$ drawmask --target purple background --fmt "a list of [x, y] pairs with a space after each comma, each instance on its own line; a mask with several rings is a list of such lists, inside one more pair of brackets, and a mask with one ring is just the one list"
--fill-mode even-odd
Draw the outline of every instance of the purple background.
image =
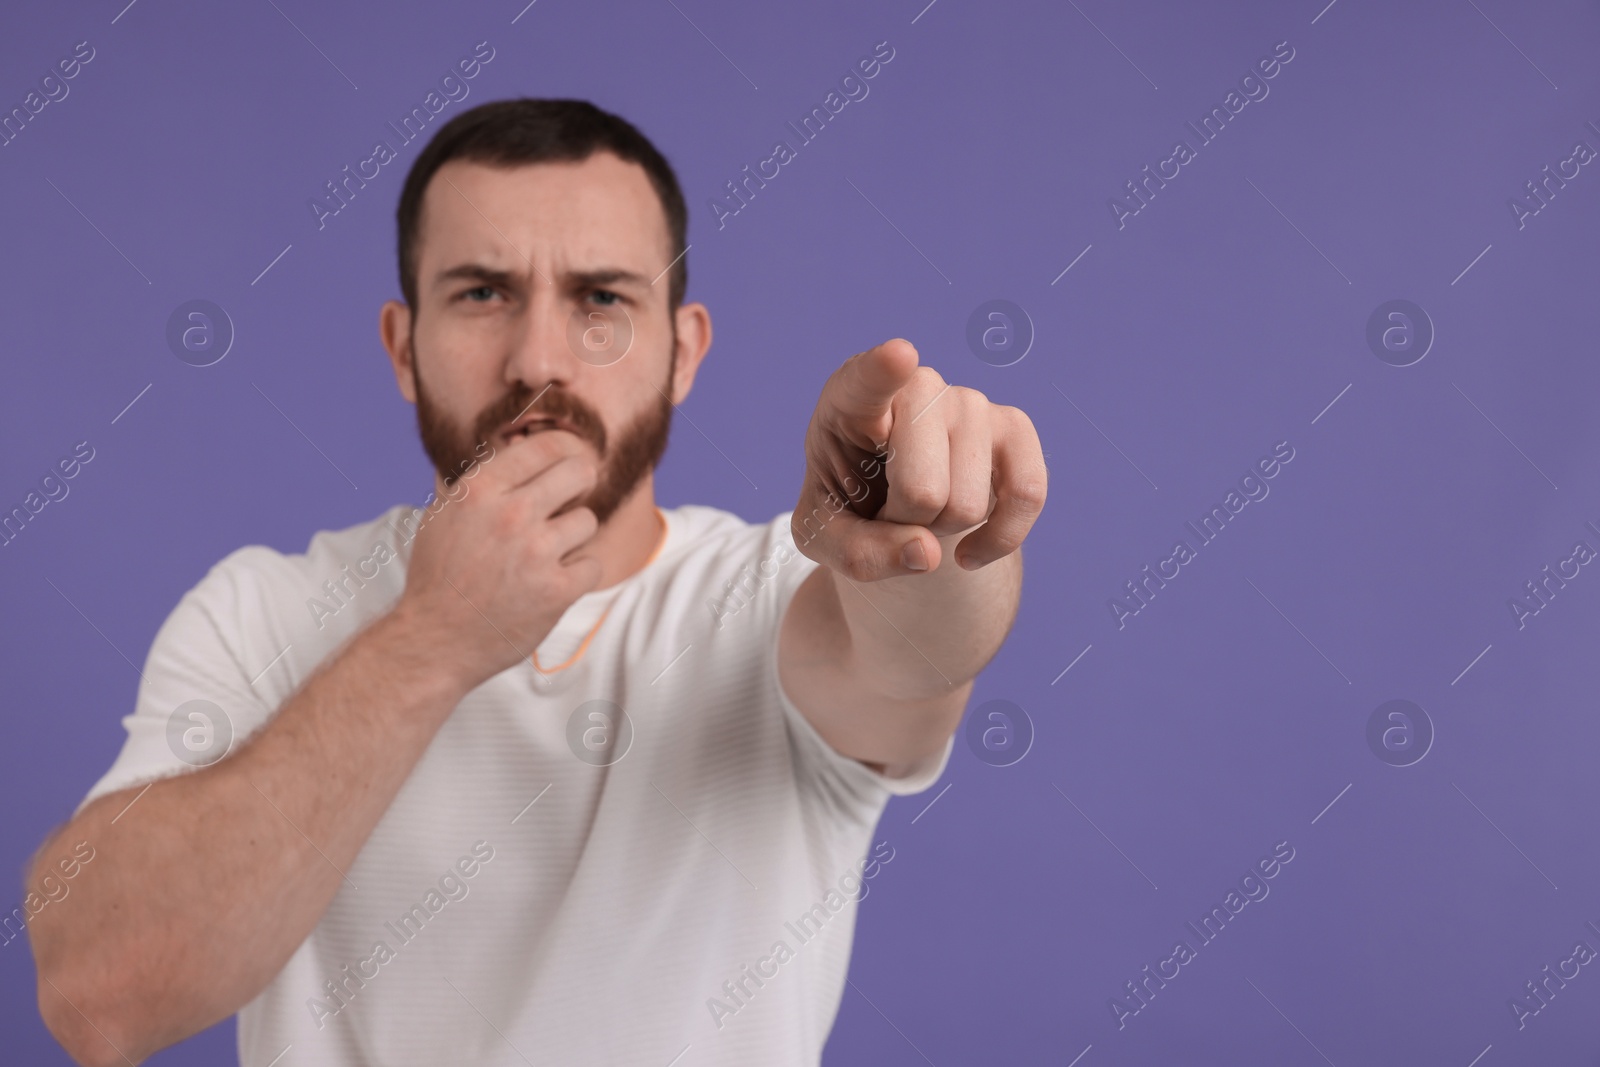
[[[1588, 566], [1520, 631], [1507, 602], [1581, 538], [1600, 549], [1596, 351], [1600, 161], [1587, 166], [1520, 230], [1507, 201], [1600, 127], [1600, 3], [1499, 1], [1007, 4], [952, 0], [762, 6], [716, 1], [405, 4], [331, 10], [299, 0], [228, 6], [114, 0], [77, 11], [8, 9], [0, 33], [0, 108], [9, 109], [84, 38], [97, 55], [0, 157], [7, 355], [0, 399], [0, 508], [10, 509], [81, 439], [97, 456], [0, 556], [6, 725], [0, 760], [0, 854], [19, 903], [21, 865], [114, 759], [148, 642], [177, 599], [228, 551], [251, 542], [299, 552], [316, 529], [343, 527], [425, 494], [430, 476], [375, 332], [379, 303], [397, 294], [392, 211], [420, 138], [319, 232], [306, 202], [483, 39], [497, 50], [463, 105], [518, 94], [585, 97], [636, 122], [676, 165], [691, 206], [690, 296], [712, 307], [717, 340], [660, 471], [661, 502], [716, 504], [757, 521], [794, 506], [804, 425], [824, 377], [852, 352], [904, 335], [945, 378], [1028, 410], [1050, 458], [1051, 499], [1029, 542], [1022, 614], [974, 696], [1020, 704], [1036, 734], [1020, 763], [987, 766], [960, 735], [944, 783], [890, 806], [878, 835], [897, 849], [867, 898], [828, 1063], [1339, 1064], [1593, 1063], [1600, 1050], [1600, 969], [1587, 967], [1520, 1032], [1507, 1002], [1600, 922], [1600, 853], [1593, 845], [1600, 577]], [[883, 39], [896, 51], [870, 88], [720, 231], [707, 202]], [[1120, 630], [1107, 604], [1280, 440], [1296, 450], [1270, 487]], [[1270, 886], [1120, 1031], [1108, 1002], [1179, 937], [1279, 840], [1297, 851]], [[21, 939], [0, 950], [0, 1020], [8, 1062], [68, 1063], [38, 1020], [31, 960]], [[196, 297], [224, 306], [238, 333], [228, 357], [203, 369], [176, 360], [163, 336], [172, 309]], [[1402, 369], [1378, 360], [1364, 336], [1373, 309], [1396, 297], [1420, 303], [1438, 330], [1427, 358]], [[992, 297], [1021, 304], [1037, 332], [1026, 359], [994, 368], [967, 348], [967, 316]], [[1437, 735], [1420, 763], [1389, 766], [1367, 744], [1368, 716], [1396, 697], [1422, 705]], [[1296, 55], [1213, 143], [1200, 148], [1188, 128], [1284, 39]], [[1182, 136], [1198, 156], [1120, 230], [1107, 201]], [[149, 1060], [160, 1065], [234, 1063], [231, 1021]]]

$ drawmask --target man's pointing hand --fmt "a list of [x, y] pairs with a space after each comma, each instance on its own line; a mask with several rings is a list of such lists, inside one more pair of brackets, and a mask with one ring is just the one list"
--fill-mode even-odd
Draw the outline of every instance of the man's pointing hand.
[[806, 476], [790, 527], [802, 554], [852, 579], [870, 581], [938, 569], [943, 551], [938, 538], [969, 531], [954, 548], [958, 564], [974, 570], [1016, 551], [1037, 519], [1046, 497], [1047, 473], [1038, 436], [1029, 418], [1018, 408], [993, 404], [977, 390], [947, 384], [933, 368], [919, 366], [917, 352], [909, 342], [896, 337], [847, 360], [826, 382], [806, 434]]

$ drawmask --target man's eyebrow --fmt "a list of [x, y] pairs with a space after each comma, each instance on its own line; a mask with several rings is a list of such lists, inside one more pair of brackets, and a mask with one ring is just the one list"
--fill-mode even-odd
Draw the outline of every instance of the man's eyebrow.
[[[469, 280], [511, 289], [522, 280], [521, 274], [508, 270], [494, 269], [478, 263], [463, 263], [440, 272], [435, 278], [435, 286], [441, 286], [453, 280]], [[647, 289], [651, 287], [652, 281], [640, 273], [616, 267], [604, 267], [587, 270], [566, 271], [562, 276], [571, 287], [580, 288], [626, 283]]]
[[609, 285], [621, 282], [633, 284], [643, 288], [650, 288], [651, 280], [639, 273], [619, 268], [608, 267], [584, 271], [567, 271], [563, 276], [568, 282], [580, 287]]
[[494, 269], [477, 263], [466, 263], [452, 267], [437, 274], [435, 278], [435, 286], [440, 286], [457, 279], [471, 280], [507, 288], [511, 287], [518, 282], [519, 276], [511, 271]]

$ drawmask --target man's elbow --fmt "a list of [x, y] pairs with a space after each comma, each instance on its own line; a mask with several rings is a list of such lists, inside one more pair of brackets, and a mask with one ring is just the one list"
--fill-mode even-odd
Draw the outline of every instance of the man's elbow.
[[113, 1007], [118, 998], [99, 992], [110, 987], [104, 970], [99, 977], [85, 981], [82, 967], [78, 976], [67, 973], [69, 969], [57, 966], [48, 968], [41, 964], [38, 970], [38, 1005], [42, 1020], [52, 1035], [73, 1060], [82, 1067], [123, 1067], [140, 1062], [144, 1057], [139, 1036], [132, 1032]]
[[154, 1029], [161, 1021], [148, 996], [152, 992], [149, 948], [120, 937], [85, 939], [65, 921], [74, 918], [56, 908], [46, 908], [28, 928], [37, 977], [37, 1000], [41, 1019], [51, 1034], [76, 1063], [88, 1067], [132, 1067], [166, 1044]]

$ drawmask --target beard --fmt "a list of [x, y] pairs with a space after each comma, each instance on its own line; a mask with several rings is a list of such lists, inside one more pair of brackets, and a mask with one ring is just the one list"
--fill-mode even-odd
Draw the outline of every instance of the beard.
[[[596, 485], [586, 494], [564, 504], [552, 514], [561, 514], [575, 507], [588, 507], [603, 526], [659, 462], [667, 445], [673, 406], [667, 391], [657, 389], [657, 399], [612, 438], [597, 411], [581, 399], [552, 383], [539, 392], [520, 381], [502, 397], [484, 408], [469, 427], [462, 426], [430, 399], [419, 372], [414, 371], [418, 425], [422, 446], [446, 487], [483, 459], [479, 450], [518, 416], [533, 414], [548, 416], [566, 424], [572, 432], [593, 446], [600, 461]], [[675, 361], [676, 339], [675, 335], [666, 383], [670, 389]], [[419, 365], [412, 332], [413, 367]]]

